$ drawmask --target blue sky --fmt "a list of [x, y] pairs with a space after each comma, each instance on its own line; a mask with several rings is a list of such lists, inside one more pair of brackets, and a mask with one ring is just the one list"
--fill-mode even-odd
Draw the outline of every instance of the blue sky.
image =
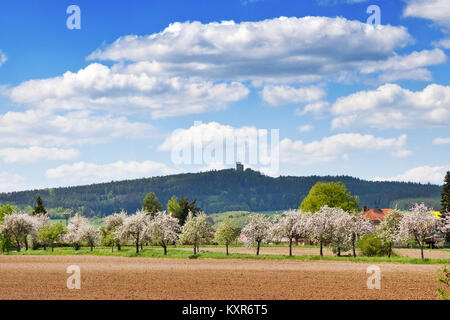
[[[0, 192], [46, 187], [64, 186], [232, 167], [234, 159], [271, 175], [350, 175], [370, 180], [374, 179], [442, 183], [445, 171], [450, 170], [450, 92], [448, 55], [450, 47], [450, 6], [443, 0], [366, 1], [362, 0], [260, 1], [77, 1], [45, 0], [0, 3], [0, 180]], [[267, 130], [269, 137], [272, 129], [279, 131], [279, 156], [273, 153], [269, 163], [277, 162], [276, 169], [261, 157], [254, 161], [235, 153], [232, 162], [218, 155], [193, 164], [193, 157], [181, 163], [174, 160], [174, 150], [189, 150], [194, 143], [202, 150], [226, 139], [243, 139], [262, 148], [251, 134], [257, 130]], [[68, 29], [66, 23], [71, 14], [65, 13], [70, 4], [80, 7], [81, 29]], [[381, 26], [367, 25], [369, 5], [378, 5], [381, 15]], [[235, 147], [227, 144], [224, 151], [232, 152]]]

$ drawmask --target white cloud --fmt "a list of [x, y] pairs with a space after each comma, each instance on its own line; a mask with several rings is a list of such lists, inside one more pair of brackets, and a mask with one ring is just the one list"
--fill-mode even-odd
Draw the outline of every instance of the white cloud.
[[302, 110], [299, 107], [295, 112], [299, 115], [304, 115], [308, 113], [311, 113], [319, 117], [323, 115], [328, 111], [330, 106], [329, 102], [325, 101], [320, 101], [312, 103], [306, 105]]
[[407, 2], [407, 5], [404, 11], [403, 15], [407, 17], [417, 17], [431, 20], [440, 25], [446, 28], [450, 28], [450, 6], [448, 0], [403, 0]]
[[133, 179], [161, 175], [165, 175], [177, 173], [177, 171], [165, 165], [165, 164], [152, 161], [146, 161], [140, 162], [132, 161], [128, 162], [118, 161], [117, 162], [105, 164], [99, 164], [80, 162], [68, 165], [62, 165], [46, 171], [47, 178], [60, 180], [66, 183], [90, 183], [107, 182], [113, 180]]
[[428, 82], [432, 78], [429, 70], [424, 68], [428, 66], [441, 64], [447, 62], [447, 57], [443, 51], [439, 49], [435, 49], [433, 50], [424, 50], [419, 52], [415, 51], [407, 55], [401, 56], [397, 55], [383, 61], [377, 62], [368, 62], [361, 70], [361, 74], [369, 74], [379, 72], [381, 72], [379, 79], [384, 82], [389, 81], [394, 81], [404, 79], [427, 80]]
[[115, 117], [108, 115], [101, 114], [96, 115], [86, 111], [80, 111], [72, 112], [60, 115], [44, 111], [33, 110], [29, 110], [24, 112], [14, 112], [10, 111], [4, 114], [0, 114], [0, 145], [7, 146], [33, 146], [52, 147], [66, 145], [79, 145], [89, 143], [101, 143], [112, 139], [121, 137], [134, 138], [150, 138], [154, 133], [154, 128], [147, 124], [140, 122], [131, 122], [123, 117]]
[[78, 151], [73, 149], [44, 148], [40, 147], [30, 147], [28, 148], [6, 148], [0, 149], [0, 158], [3, 158], [4, 163], [32, 163], [42, 161], [58, 161], [71, 160], [78, 156]]
[[100, 64], [94, 63], [75, 73], [68, 71], [63, 76], [54, 78], [27, 81], [10, 90], [9, 97], [13, 102], [37, 107], [41, 109], [62, 110], [86, 109], [88, 108], [104, 110], [111, 112], [127, 113], [131, 111], [139, 111], [148, 112], [155, 118], [196, 113], [225, 108], [228, 103], [237, 101], [246, 97], [250, 91], [239, 82], [225, 83], [215, 83], [193, 78], [149, 76], [145, 71], [132, 70], [119, 64], [110, 68]]
[[434, 45], [438, 47], [441, 47], [446, 49], [450, 49], [450, 38], [444, 38], [446, 39], [442, 39], [436, 42], [434, 42]]
[[432, 143], [435, 145], [439, 145], [450, 144], [450, 138], [435, 138]]
[[313, 126], [311, 125], [301, 125], [303, 126], [299, 126], [298, 129], [301, 132], [308, 132], [312, 130], [313, 130]]
[[4, 51], [0, 50], [0, 66], [2, 66], [7, 60], [7, 56], [2, 52]]
[[374, 178], [375, 181], [402, 181], [406, 182], [427, 183], [437, 184], [442, 185], [446, 172], [450, 170], [450, 166], [421, 166], [408, 170], [401, 174], [391, 177], [387, 178], [379, 177]]
[[140, 66], [159, 74], [164, 73], [179, 75], [199, 75], [213, 78], [241, 80], [264, 80], [270, 82], [302, 82], [338, 74], [343, 71], [356, 71], [368, 61], [382, 61], [392, 56], [396, 50], [404, 47], [413, 40], [405, 28], [387, 25], [376, 28], [360, 21], [350, 21], [344, 18], [314, 17], [309, 16], [300, 18], [292, 17], [282, 17], [253, 22], [244, 22], [236, 23], [232, 21], [213, 22], [205, 24], [197, 21], [171, 24], [161, 32], [143, 36], [131, 35], [118, 38], [115, 42], [92, 53], [87, 59], [141, 62]]
[[277, 106], [290, 104], [295, 103], [306, 103], [319, 100], [324, 98], [326, 94], [324, 90], [321, 88], [313, 86], [300, 88], [296, 88], [289, 86], [284, 85], [278, 86], [269, 85], [264, 87], [262, 93], [262, 97], [264, 101], [273, 106]]
[[405, 158], [410, 156], [414, 153], [410, 150], [402, 149], [398, 150], [396, 150], [392, 152], [392, 155], [397, 158]]
[[443, 86], [435, 84], [431, 84], [421, 91], [412, 91], [402, 88], [395, 84], [386, 84], [374, 90], [368, 91], [361, 91], [338, 99], [332, 107], [332, 112], [335, 117], [332, 121], [332, 128], [361, 128], [365, 127], [385, 129], [385, 128], [391, 128], [428, 127], [435, 126], [448, 126], [450, 119], [450, 86]]
[[17, 174], [13, 174], [6, 172], [0, 172], [0, 192], [7, 192], [23, 190], [28, 189], [24, 186], [23, 181], [24, 183], [24, 178], [21, 176]]
[[[347, 153], [354, 151], [364, 150], [368, 151], [381, 150], [390, 150], [395, 157], [402, 151], [404, 155], [409, 151], [405, 149], [406, 139], [406, 134], [396, 138], [387, 139], [371, 136], [373, 135], [349, 134], [339, 134], [334, 136], [326, 137], [321, 140], [308, 143], [299, 140], [295, 141], [286, 138], [280, 141], [279, 145], [280, 155], [280, 162], [294, 163], [299, 164], [308, 164], [318, 162], [325, 162], [348, 157]], [[182, 149], [187, 147], [191, 147], [195, 144], [200, 146], [217, 145], [222, 146], [224, 141], [227, 143], [226, 147], [234, 150], [235, 140], [230, 138], [236, 137], [247, 141], [249, 146], [258, 147], [258, 133], [260, 136], [267, 136], [267, 130], [259, 130], [255, 127], [245, 127], [237, 128], [215, 122], [211, 122], [193, 126], [188, 129], [179, 129], [171, 133], [159, 147], [159, 151], [170, 151], [174, 149]], [[227, 144], [229, 140], [233, 143], [231, 146]]]
[[450, 49], [450, 38], [447, 38], [450, 31], [450, 5], [448, 0], [403, 0], [408, 3], [403, 13], [404, 16], [409, 17], [415, 17], [427, 19], [433, 21], [436, 25], [440, 27], [443, 32], [447, 35], [447, 37], [441, 40], [434, 43], [436, 46], [445, 48]]
[[[170, 134], [158, 148], [161, 151], [169, 151], [175, 148], [180, 148], [180, 149], [193, 146], [193, 144], [205, 146], [224, 142], [231, 138], [244, 139], [253, 144], [257, 144], [258, 134], [267, 134], [267, 130], [259, 130], [255, 127], [251, 126], [245, 126], [240, 128], [236, 128], [228, 125], [223, 125], [217, 122], [210, 122], [208, 123], [199, 123], [187, 129], [177, 129]], [[232, 146], [225, 146], [233, 149], [235, 141], [232, 139]]]
[[356, 151], [364, 151], [368, 152], [382, 150], [392, 150], [394, 157], [397, 150], [405, 150], [404, 147], [406, 143], [406, 134], [396, 138], [390, 138], [388, 139], [376, 137], [372, 135], [350, 134], [339, 134], [330, 137], [326, 137], [321, 140], [305, 143], [301, 140], [293, 141], [287, 138], [283, 139], [280, 143], [280, 162], [300, 164], [310, 164], [322, 162], [327, 162], [342, 159], [347, 160], [349, 157], [348, 153]]

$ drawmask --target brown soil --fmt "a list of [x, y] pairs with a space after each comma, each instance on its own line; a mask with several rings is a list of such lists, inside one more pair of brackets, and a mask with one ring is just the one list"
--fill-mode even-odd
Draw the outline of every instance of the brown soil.
[[[260, 247], [260, 254], [266, 254], [289, 255], [289, 247]], [[436, 259], [450, 259], [450, 251], [432, 250], [425, 250], [424, 253], [425, 258]], [[315, 248], [293, 247], [293, 255], [319, 255], [319, 248]], [[401, 256], [405, 256], [413, 258], [420, 258], [420, 249], [394, 249], [395, 253]], [[240, 253], [255, 254], [256, 251], [255, 248], [247, 247], [235, 247], [229, 246], [229, 253]], [[216, 252], [225, 252], [225, 248], [221, 247], [200, 247], [200, 251], [201, 250]], [[324, 248], [324, 255], [334, 255], [331, 249], [327, 248]], [[193, 250], [192, 248], [176, 248], [178, 249]], [[352, 253], [349, 251], [341, 253], [350, 255]]]
[[[224, 260], [202, 259], [196, 260], [178, 259], [133, 258], [89, 256], [0, 256], [0, 299], [436, 299], [436, 272], [440, 265], [413, 265], [380, 263], [382, 281], [380, 290], [368, 290], [366, 284], [367, 279], [366, 268], [371, 264], [363, 263], [328, 261], [245, 260]], [[68, 265], [78, 265], [81, 269], [81, 290], [69, 290], [66, 286], [67, 277], [71, 276], [65, 272]]]

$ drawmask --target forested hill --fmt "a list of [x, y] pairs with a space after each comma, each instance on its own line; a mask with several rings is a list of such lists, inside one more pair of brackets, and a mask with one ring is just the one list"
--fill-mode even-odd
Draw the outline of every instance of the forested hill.
[[178, 197], [185, 196], [192, 200], [196, 197], [198, 206], [208, 213], [238, 210], [259, 211], [280, 210], [298, 207], [301, 201], [307, 194], [312, 186], [319, 181], [342, 181], [347, 187], [351, 193], [360, 196], [361, 206], [365, 205], [369, 207], [389, 207], [395, 200], [407, 198], [420, 198], [439, 197], [440, 187], [436, 185], [427, 185], [412, 183], [386, 182], [377, 182], [367, 181], [347, 176], [313, 176], [303, 177], [285, 176], [273, 178], [249, 169], [239, 172], [233, 169], [226, 170], [183, 174], [97, 184], [82, 186], [7, 193], [0, 194], [0, 203], [16, 205], [22, 207], [33, 206], [38, 194], [42, 197], [47, 208], [71, 208], [83, 211], [86, 216], [104, 216], [124, 209], [129, 212], [134, 212], [141, 204], [142, 200], [148, 192], [154, 192], [164, 207], [168, 200], [174, 195]]

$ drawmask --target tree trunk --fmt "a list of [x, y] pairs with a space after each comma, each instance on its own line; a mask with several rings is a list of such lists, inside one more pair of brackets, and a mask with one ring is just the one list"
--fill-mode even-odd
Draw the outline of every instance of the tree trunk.
[[289, 240], [289, 256], [292, 256], [292, 242], [293, 242], [291, 237]]
[[423, 253], [424, 246], [422, 242], [421, 247], [421, 258], [424, 259], [424, 251]]
[[259, 256], [260, 248], [260, 241], [258, 241], [257, 244], [257, 250], [256, 255]]
[[320, 242], [320, 256], [323, 256], [323, 243], [321, 239]]
[[44, 247], [44, 251], [46, 251], [46, 244], [44, 244], [43, 247]]
[[118, 251], [122, 250], [121, 249], [121, 246], [119, 242], [117, 245]]
[[338, 247], [337, 256], [341, 256], [341, 249], [342, 248]]
[[392, 245], [390, 242], [388, 252], [388, 258], [392, 257], [391, 256], [392, 250]]
[[194, 255], [196, 255], [196, 246], [195, 242], [193, 247]]
[[139, 251], [139, 240], [136, 240], [136, 252], [138, 255]]
[[228, 257], [229, 254], [228, 243], [226, 243], [226, 254]]
[[51, 249], [52, 247], [52, 252], [54, 252], [54, 245], [52, 243]]
[[164, 253], [164, 255], [167, 255], [167, 246], [165, 245], [163, 245]]
[[141, 248], [141, 251], [143, 251], [143, 243], [140, 244]]
[[352, 243], [353, 257], [356, 257], [355, 241], [355, 240], [354, 236], [352, 239]]
[[112, 251], [110, 252], [114, 252], [114, 244], [112, 244], [111, 249], [112, 247]]
[[25, 238], [25, 246], [27, 252], [28, 250], [28, 242], [26, 236]]
[[93, 250], [93, 246], [91, 244], [90, 249], [91, 253]]

